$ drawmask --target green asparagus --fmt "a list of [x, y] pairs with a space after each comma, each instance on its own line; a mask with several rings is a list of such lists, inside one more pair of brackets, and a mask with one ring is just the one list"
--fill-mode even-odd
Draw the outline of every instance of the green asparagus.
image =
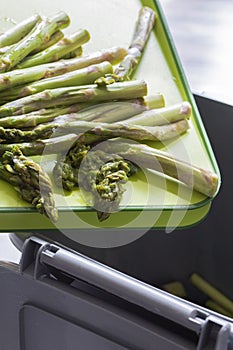
[[34, 67], [22, 69], [16, 69], [9, 72], [0, 74], [0, 91], [12, 88], [19, 85], [23, 85], [32, 82], [45, 78], [47, 78], [67, 73], [68, 72], [83, 68], [91, 65], [100, 63], [104, 61], [108, 61], [113, 65], [119, 62], [126, 54], [126, 49], [119, 47], [114, 47], [109, 49], [98, 51], [85, 56], [72, 59], [65, 60], [61, 60], [56, 62], [44, 64], [39, 65]]
[[30, 55], [33, 55], [44, 50], [60, 41], [63, 37], [64, 39], [64, 34], [61, 30], [57, 30], [54, 34], [52, 34], [49, 40], [42, 43], [42, 45], [37, 48], [30, 53]]
[[154, 25], [156, 17], [155, 12], [150, 8], [145, 6], [140, 9], [138, 17], [131, 42], [131, 43], [128, 49], [128, 53], [123, 59], [120, 63], [118, 67], [115, 69], [113, 74], [109, 74], [96, 80], [96, 83], [100, 85], [100, 86], [105, 85], [111, 84], [116, 81], [122, 81], [130, 79], [135, 69], [138, 65], [142, 55], [144, 49]]
[[6, 46], [0, 48], [0, 55], [2, 55], [6, 53], [12, 46], [13, 48], [13, 43], [12, 45]]
[[179, 120], [185, 119], [189, 119], [190, 118], [192, 109], [190, 103], [186, 101], [180, 103], [169, 106], [163, 107], [164, 108], [153, 109], [146, 111], [140, 114], [134, 116], [127, 120], [128, 123], [136, 125], [148, 125], [146, 126], [155, 125], [162, 125], [175, 122]]
[[79, 143], [75, 143], [63, 160], [59, 159], [54, 167], [53, 174], [55, 182], [58, 186], [62, 186], [66, 191], [71, 191], [77, 186], [86, 191], [92, 194], [92, 205], [97, 212], [99, 221], [103, 221], [107, 219], [112, 212], [117, 211], [124, 192], [124, 185], [128, 180], [129, 176], [136, 172], [137, 168], [131, 163], [126, 161], [118, 156], [109, 155], [101, 151], [90, 151], [90, 146], [80, 145]]
[[134, 125], [121, 122], [117, 123], [98, 123], [89, 121], [77, 120], [64, 122], [64, 117], [62, 119], [48, 123], [39, 125], [32, 130], [8, 129], [0, 127], [0, 138], [1, 142], [11, 142], [15, 143], [20, 142], [37, 140], [47, 138], [54, 136], [72, 133], [80, 134], [85, 133], [98, 135], [102, 138], [106, 138], [122, 137], [138, 141], [165, 141], [176, 137], [187, 131], [189, 127], [187, 120], [183, 120], [169, 124], [160, 126], [146, 126]]
[[180, 181], [189, 187], [209, 197], [213, 197], [217, 190], [219, 180], [217, 174], [194, 165], [188, 162], [174, 158], [167, 153], [143, 144], [137, 144], [129, 142], [121, 142], [113, 140], [104, 142], [104, 148], [105, 152], [109, 152], [117, 154], [130, 161], [146, 168], [155, 170]]
[[52, 120], [56, 117], [68, 114], [72, 114], [77, 112], [81, 110], [82, 108], [86, 108], [84, 104], [75, 104], [67, 107], [44, 109], [38, 110], [40, 111], [32, 112], [27, 114], [0, 118], [0, 127], [9, 128], [16, 128], [21, 129], [27, 128], [34, 127], [39, 124], [48, 122]]
[[40, 80], [30, 84], [18, 87], [11, 89], [5, 91], [0, 94], [1, 101], [7, 102], [16, 100], [16, 99], [35, 94], [36, 93], [41, 92], [47, 89], [52, 89], [62, 87], [76, 86], [83, 85], [93, 84], [96, 79], [104, 74], [113, 72], [112, 65], [106, 61], [101, 63], [93, 65], [70, 72], [61, 75]]
[[17, 43], [8, 51], [0, 57], [0, 72], [5, 72], [10, 70], [14, 67], [36, 48], [41, 46], [44, 41], [48, 41], [53, 33], [58, 30], [64, 28], [70, 24], [70, 20], [67, 14], [62, 12], [51, 18], [42, 19], [36, 23], [35, 27], [22, 39]]
[[29, 156], [47, 154], [58, 154], [67, 151], [71, 147], [73, 143], [77, 141], [81, 144], [92, 144], [101, 140], [100, 135], [89, 134], [87, 133], [79, 135], [72, 133], [72, 134], [55, 137], [47, 139], [42, 139], [30, 142], [25, 142], [8, 144], [0, 143], [0, 155], [7, 151], [12, 151], [16, 145], [20, 149], [25, 156]]
[[62, 55], [62, 59], [69, 59], [76, 58], [82, 56], [83, 52], [83, 49], [81, 45], [80, 47], [79, 47], [76, 49], [70, 52], [63, 56]]
[[24, 37], [31, 31], [38, 21], [39, 21], [40, 17], [38, 14], [35, 14], [25, 20], [24, 20], [13, 26], [13, 27], [6, 31], [0, 34], [0, 47], [2, 47], [17, 43], [20, 40]]
[[129, 47], [128, 54], [123, 60], [120, 64], [115, 70], [114, 73], [118, 78], [118, 80], [123, 80], [130, 79], [134, 70], [138, 64], [144, 49], [154, 25], [156, 16], [154, 11], [150, 8], [145, 6], [140, 9], [137, 22], [135, 28], [130, 46]]
[[53, 62], [58, 60], [67, 54], [73, 51], [90, 40], [90, 35], [88, 31], [84, 29], [79, 29], [78, 31], [72, 34], [68, 37], [64, 37], [57, 43], [49, 47], [43, 51], [36, 53], [38, 54], [28, 56], [21, 62], [17, 66], [18, 69], [27, 68], [46, 63]]
[[[64, 37], [64, 33], [61, 31], [59, 30], [53, 34], [50, 39], [50, 40], [43, 43], [42, 44], [42, 45], [31, 52], [30, 55], [35, 54], [44, 50], [53, 45], [63, 38]], [[0, 55], [5, 54], [9, 49], [13, 47], [13, 44], [10, 45], [1, 47], [0, 48]]]
[[[118, 122], [123, 120], [127, 120], [129, 118], [145, 111], [149, 108], [146, 101], [142, 99], [133, 99], [135, 100], [120, 101], [100, 103], [101, 104], [95, 104], [89, 107], [84, 109], [77, 114], [77, 118], [74, 119], [78, 120], [91, 121], [103, 123], [111, 123]], [[0, 126], [1, 124], [1, 118], [0, 120]]]
[[27, 96], [0, 106], [0, 117], [23, 114], [38, 110], [42, 108], [47, 108], [49, 107], [69, 105], [76, 103], [85, 102], [93, 103], [120, 99], [124, 100], [142, 97], [147, 94], [147, 85], [145, 81], [141, 80], [115, 83], [105, 87], [99, 87], [95, 84], [91, 85], [75, 87], [67, 87], [45, 90], [42, 92], [29, 96]]
[[38, 110], [27, 114], [6, 117], [0, 118], [0, 126], [7, 128], [17, 128], [21, 129], [33, 127], [39, 124], [48, 122], [59, 116], [65, 120], [72, 113], [72, 120], [81, 120], [101, 122], [116, 122], [124, 120], [141, 113], [151, 108], [155, 108], [163, 103], [163, 96], [159, 94], [151, 96], [146, 96], [143, 98], [134, 99], [125, 101], [103, 102], [98, 104], [93, 104], [85, 103], [75, 104], [65, 107], [57, 107]]
[[42, 169], [39, 165], [30, 159], [23, 155], [21, 151], [17, 147], [13, 147], [12, 151], [6, 151], [0, 158], [0, 178], [8, 182], [13, 185], [23, 199], [33, 205], [40, 213], [44, 214], [49, 217], [53, 221], [57, 221], [58, 215], [53, 195], [52, 185], [49, 177]]

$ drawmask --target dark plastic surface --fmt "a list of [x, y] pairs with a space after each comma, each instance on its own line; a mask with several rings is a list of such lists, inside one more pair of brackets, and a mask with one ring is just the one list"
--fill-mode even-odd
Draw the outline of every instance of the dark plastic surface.
[[27, 350], [42, 350], [51, 349], [51, 344], [55, 350], [67, 350], [72, 349], [78, 345], [81, 349], [111, 350], [142, 349], [154, 349], [155, 344], [160, 350], [175, 349], [193, 349], [202, 350], [206, 349], [225, 350], [233, 349], [233, 344], [231, 340], [233, 332], [233, 324], [229, 319], [217, 316], [182, 300], [143, 283], [82, 255], [54, 244], [32, 237], [25, 242], [19, 270], [13, 265], [7, 263], [0, 265], [0, 278], [1, 282], [0, 297], [0, 319], [1, 333], [0, 344], [2, 349]]
[[67, 279], [66, 281], [58, 280], [44, 276], [38, 279], [33, 279], [29, 272], [23, 275], [10, 266], [0, 266], [0, 278], [1, 282], [0, 297], [0, 327], [1, 331], [0, 344], [0, 349], [9, 350], [69, 350], [73, 349], [92, 350], [114, 350], [119, 349], [154, 350], [155, 346], [162, 350], [196, 349], [197, 337], [193, 332], [188, 332], [183, 328], [158, 316], [152, 314], [143, 309], [135, 307], [124, 301], [94, 290], [84, 283]]

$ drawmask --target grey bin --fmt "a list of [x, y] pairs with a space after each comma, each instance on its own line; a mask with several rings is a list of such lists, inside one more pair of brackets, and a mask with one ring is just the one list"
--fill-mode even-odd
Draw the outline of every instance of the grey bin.
[[[205, 349], [226, 350], [233, 349], [233, 320], [203, 307], [206, 298], [188, 283], [190, 273], [197, 272], [233, 300], [232, 265], [232, 244], [231, 213], [232, 187], [231, 164], [233, 144], [232, 134], [233, 126], [233, 107], [199, 96], [195, 97], [219, 165], [222, 177], [221, 191], [213, 202], [211, 210], [206, 219], [194, 227], [175, 231], [169, 235], [160, 230], [150, 231], [140, 239], [125, 246], [109, 249], [92, 248], [81, 245], [56, 232], [36, 233], [24, 243], [24, 237], [20, 234], [11, 234], [11, 241], [23, 251], [20, 267], [2, 263], [0, 270], [0, 323], [1, 334], [0, 341], [0, 349], [8, 350], [41, 350], [54, 349], [58, 350], [81, 349], [87, 350], [124, 349], [159, 350], [182, 349]], [[182, 300], [159, 289], [162, 284], [179, 279], [186, 287], [191, 301]]]

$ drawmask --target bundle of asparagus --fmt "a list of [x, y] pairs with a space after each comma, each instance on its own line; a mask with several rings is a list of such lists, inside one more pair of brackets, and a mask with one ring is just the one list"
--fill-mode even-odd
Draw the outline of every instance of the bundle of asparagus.
[[[158, 170], [158, 162], [164, 174], [178, 180], [208, 196], [213, 196], [216, 190], [218, 180], [216, 175], [180, 160], [172, 158], [170, 155], [140, 143], [146, 141], [163, 141], [179, 137], [189, 129], [189, 119], [191, 115], [191, 105], [186, 101], [170, 106], [165, 106], [164, 96], [159, 91], [152, 96], [147, 96], [148, 88], [146, 81], [132, 78], [132, 74], [138, 65], [155, 22], [156, 16], [153, 10], [143, 6], [139, 13], [131, 42], [128, 48], [116, 47], [101, 50], [82, 57], [82, 47], [91, 38], [87, 29], [79, 29], [68, 37], [61, 31], [71, 23], [69, 17], [63, 11], [51, 18], [46, 18], [36, 15], [17, 25], [0, 36], [0, 168], [0, 177], [16, 186], [22, 197], [54, 221], [58, 218], [52, 194], [52, 185], [46, 175], [28, 156], [52, 153], [59, 155], [53, 173], [56, 184], [63, 186], [66, 191], [71, 191], [78, 186], [93, 194], [92, 204], [96, 210], [100, 221], [107, 219], [111, 212], [117, 211], [124, 191], [124, 185], [132, 174], [137, 171], [139, 162], [148, 168]], [[119, 136], [139, 142], [135, 144], [122, 142], [119, 149]], [[109, 139], [113, 139], [104, 144], [104, 148], [96, 150], [95, 146]], [[38, 194], [41, 185], [42, 196]], [[24, 166], [17, 167], [22, 161]], [[26, 175], [22, 175], [21, 168]]]

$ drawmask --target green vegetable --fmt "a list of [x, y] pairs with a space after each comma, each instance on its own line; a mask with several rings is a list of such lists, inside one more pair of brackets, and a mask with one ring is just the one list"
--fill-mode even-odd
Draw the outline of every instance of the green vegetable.
[[123, 59], [120, 63], [118, 67], [114, 70], [114, 74], [109, 74], [96, 80], [96, 83], [100, 85], [106, 85], [111, 84], [116, 81], [122, 81], [131, 79], [132, 75], [134, 71], [138, 65], [151, 32], [153, 28], [155, 21], [156, 16], [154, 11], [150, 8], [145, 6], [140, 9], [138, 16], [132, 39], [128, 49], [128, 53]]
[[1, 118], [0, 119], [0, 127], [9, 128], [27, 128], [34, 127], [39, 124], [48, 122], [54, 119], [55, 117], [60, 116], [66, 114], [72, 114], [77, 112], [81, 110], [81, 109], [85, 107], [81, 104], [77, 104], [69, 106], [58, 108], [43, 109], [33, 112], [27, 114], [12, 116]]
[[39, 20], [31, 31], [4, 54], [0, 58], [0, 72], [5, 72], [10, 70], [14, 67], [20, 62], [29, 54], [38, 47], [40, 47], [45, 41], [49, 41], [51, 35], [59, 29], [64, 28], [70, 24], [70, 20], [67, 14], [63, 12], [61, 12], [51, 18], [47, 18]]
[[40, 46], [31, 52], [30, 55], [33, 55], [46, 49], [51, 46], [55, 44], [59, 41], [64, 37], [64, 33], [60, 30], [58, 30], [53, 34], [52, 34], [49, 40], [50, 41], [46, 41]]
[[40, 19], [40, 15], [36, 14], [22, 21], [15, 25], [11, 28], [4, 32], [0, 34], [0, 47], [2, 47], [17, 43], [20, 40], [28, 34], [33, 28]]
[[22, 62], [17, 65], [17, 68], [21, 69], [24, 68], [28, 68], [34, 66], [59, 60], [59, 59], [80, 47], [82, 45], [89, 41], [90, 35], [88, 31], [84, 29], [80, 29], [68, 37], [63, 38], [57, 43], [47, 48], [43, 51], [41, 51], [31, 56], [26, 57]]
[[175, 123], [159, 126], [146, 126], [134, 125], [121, 122], [117, 123], [105, 123], [77, 120], [64, 122], [64, 117], [62, 119], [45, 124], [41, 124], [31, 130], [24, 131], [19, 129], [12, 129], [14, 128], [6, 129], [0, 126], [0, 139], [9, 142], [18, 142], [38, 140], [54, 136], [55, 135], [62, 135], [71, 133], [75, 133], [78, 135], [82, 133], [94, 134], [100, 136], [100, 139], [109, 138], [121, 137], [138, 141], [164, 141], [178, 136], [188, 130], [189, 126], [187, 120], [182, 120]]
[[65, 190], [72, 191], [77, 186], [86, 191], [92, 195], [92, 205], [97, 212], [99, 221], [103, 221], [107, 219], [112, 212], [117, 211], [124, 192], [124, 185], [128, 180], [129, 176], [136, 172], [137, 168], [130, 163], [118, 156], [109, 155], [101, 151], [91, 151], [89, 146], [80, 145], [78, 141], [69, 151], [64, 160], [63, 159], [59, 159], [53, 171], [54, 179], [58, 186], [62, 185]]
[[52, 185], [49, 177], [42, 169], [39, 165], [30, 159], [23, 155], [21, 151], [17, 147], [13, 147], [12, 151], [6, 151], [0, 158], [0, 178], [10, 183], [18, 191], [20, 195], [23, 199], [31, 204], [42, 214], [44, 214], [49, 217], [53, 221], [57, 221], [58, 215], [53, 195]]
[[122, 157], [136, 164], [140, 164], [141, 167], [155, 170], [164, 174], [171, 178], [176, 179], [187, 185], [188, 187], [201, 193], [209, 197], [213, 197], [217, 191], [218, 185], [218, 175], [212, 172], [201, 168], [190, 163], [173, 157], [167, 153], [144, 144], [129, 142], [121, 142], [113, 140], [104, 141], [104, 150], [111, 153], [118, 154]]
[[[9, 72], [0, 74], [0, 92], [8, 89], [5, 94], [10, 96], [9, 89], [19, 85], [22, 85], [42, 79], [64, 74], [68, 72], [77, 70], [91, 65], [100, 63], [104, 61], [109, 61], [112, 65], [117, 63], [126, 55], [126, 50], [120, 47], [115, 47], [109, 49], [98, 51], [85, 56], [72, 59], [65, 60], [61, 60], [56, 62], [44, 64], [28, 68], [20, 69], [16, 69]], [[3, 100], [4, 95], [0, 95], [1, 100]]]
[[232, 301], [228, 298], [220, 291], [213, 286], [203, 278], [199, 275], [195, 273], [194, 273], [190, 276], [190, 280], [193, 285], [203, 292], [221, 307], [222, 307], [227, 311], [233, 314], [233, 301]]
[[61, 87], [68, 87], [75, 86], [92, 84], [98, 77], [106, 73], [111, 73], [113, 69], [111, 64], [108, 61], [93, 65], [70, 72], [54, 77], [52, 77], [34, 82], [29, 85], [25, 85], [22, 87], [18, 87], [5, 91], [0, 94], [1, 101], [13, 101], [26, 96], [32, 95], [39, 92], [43, 92], [44, 90], [53, 89]]
[[45, 108], [57, 106], [71, 105], [75, 103], [86, 102], [93, 103], [121, 99], [125, 100], [129, 99], [142, 97], [147, 94], [147, 84], [142, 80], [136, 80], [134, 81], [115, 83], [105, 87], [99, 87], [95, 84], [86, 86], [57, 88], [43, 91], [30, 96], [24, 97], [0, 106], [0, 117], [23, 114], [38, 110], [42, 108]]
[[119, 66], [115, 69], [114, 73], [117, 77], [117, 79], [121, 81], [130, 79], [131, 76], [137, 66], [142, 55], [147, 42], [154, 25], [156, 16], [154, 11], [150, 8], [145, 6], [140, 9], [138, 17], [132, 39], [131, 43], [128, 50], [128, 54], [122, 61]]
[[135, 116], [134, 116], [127, 120], [128, 123], [130, 123], [138, 125], [162, 125], [171, 123], [184, 119], [189, 119], [191, 115], [192, 108], [189, 102], [185, 101], [183, 102], [161, 108], [149, 110]]

